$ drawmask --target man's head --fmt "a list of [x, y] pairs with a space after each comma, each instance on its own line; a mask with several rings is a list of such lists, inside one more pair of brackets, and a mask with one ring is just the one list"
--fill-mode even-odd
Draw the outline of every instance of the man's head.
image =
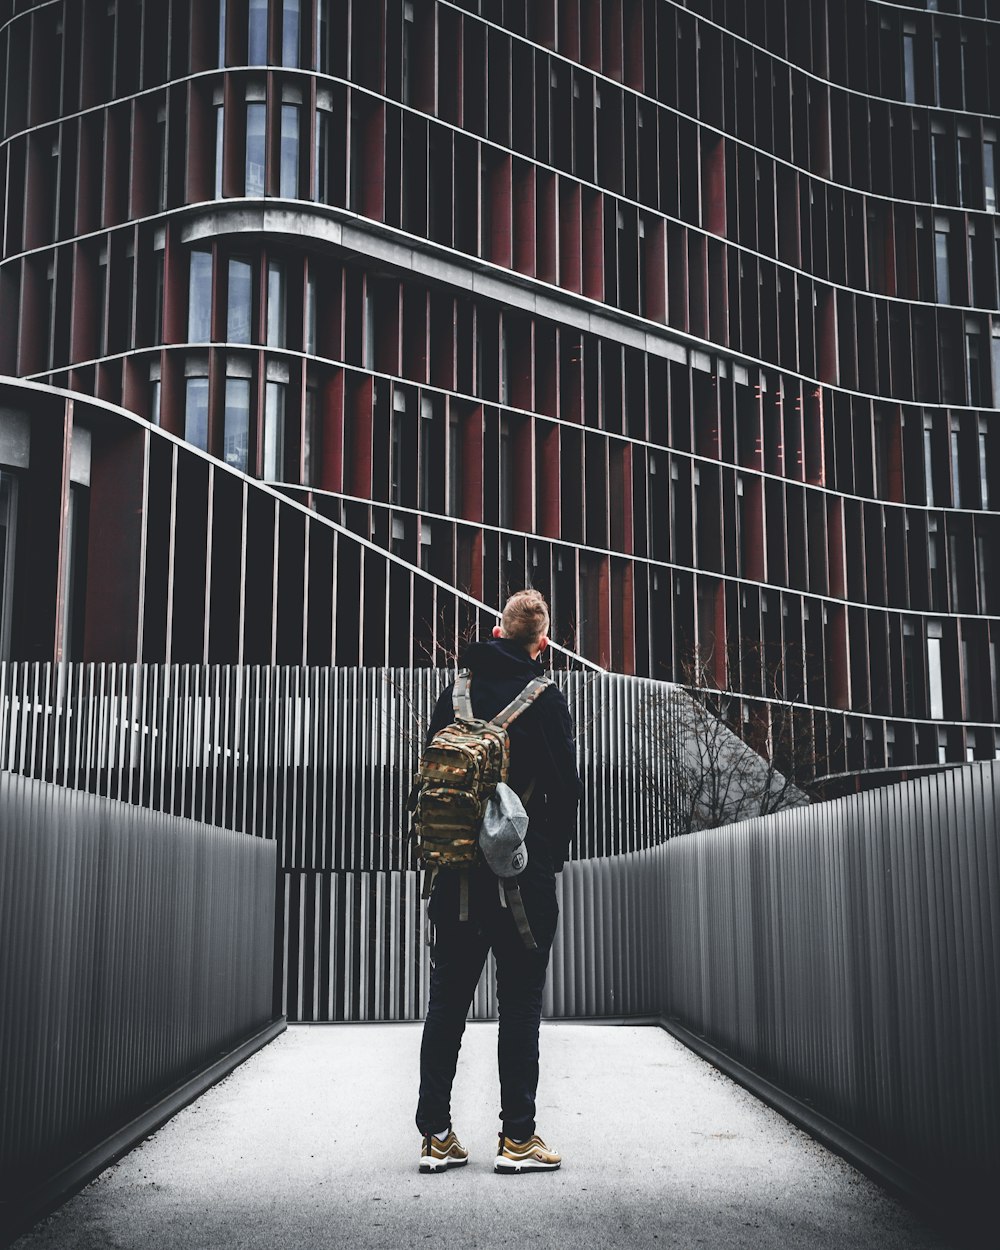
[[493, 628], [493, 637], [505, 638], [518, 643], [526, 649], [534, 660], [548, 646], [549, 612], [545, 599], [537, 590], [525, 589], [510, 596], [502, 612], [501, 625]]

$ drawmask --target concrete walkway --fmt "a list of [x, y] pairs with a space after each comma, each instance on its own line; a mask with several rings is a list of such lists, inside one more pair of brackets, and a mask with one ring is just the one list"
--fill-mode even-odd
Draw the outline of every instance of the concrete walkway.
[[188, 1247], [192, 1250], [270, 1250], [274, 1247], [401, 1247], [419, 1244], [478, 1247], [765, 1247], [940, 1248], [947, 1244], [884, 1192], [656, 1027], [543, 1024], [539, 1131], [565, 1158], [560, 1172], [508, 1177], [493, 1174], [499, 1096], [495, 1065], [496, 1025], [476, 1024], [467, 1029], [453, 1107], [456, 1129], [472, 1155], [468, 1167], [437, 1176], [418, 1175], [419, 1139], [412, 1124], [420, 1035], [419, 1025], [297, 1026], [259, 1053], [17, 1243], [18, 1250]]

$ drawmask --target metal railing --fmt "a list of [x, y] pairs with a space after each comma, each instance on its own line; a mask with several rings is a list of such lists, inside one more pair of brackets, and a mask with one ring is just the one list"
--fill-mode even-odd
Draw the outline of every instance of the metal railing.
[[23, 1209], [26, 1200], [86, 1153], [274, 1020], [274, 917], [275, 847], [267, 842], [0, 772], [0, 1187], [0, 1218]]
[[[420, 747], [438, 694], [454, 673], [439, 669], [361, 669], [0, 663], [0, 768], [277, 841], [281, 865], [288, 871], [400, 871], [414, 866], [412, 848], [406, 843], [406, 800]], [[575, 855], [585, 857], [637, 850], [664, 840], [674, 830], [669, 804], [669, 766], [663, 748], [674, 717], [674, 686], [604, 673], [554, 672], [571, 705], [585, 790]]]

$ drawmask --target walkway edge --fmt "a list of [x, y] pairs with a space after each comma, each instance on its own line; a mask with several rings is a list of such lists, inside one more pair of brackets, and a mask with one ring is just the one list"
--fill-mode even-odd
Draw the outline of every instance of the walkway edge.
[[939, 1213], [938, 1209], [928, 1206], [926, 1187], [911, 1173], [878, 1150], [835, 1122], [783, 1090], [673, 1019], [660, 1016], [659, 1025], [684, 1045], [745, 1088], [829, 1149], [838, 1154], [899, 1198], [925, 1212]]
[[107, 1167], [128, 1152], [194, 1100], [286, 1030], [288, 1021], [282, 1016], [225, 1053], [211, 1065], [185, 1081], [162, 1098], [46, 1180], [42, 1185], [29, 1193], [16, 1209], [5, 1211], [0, 1203], [0, 1247], [7, 1246]]

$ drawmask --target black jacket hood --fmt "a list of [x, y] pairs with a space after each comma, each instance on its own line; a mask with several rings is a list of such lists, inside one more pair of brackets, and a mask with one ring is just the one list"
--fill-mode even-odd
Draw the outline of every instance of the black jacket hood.
[[472, 672], [487, 676], [511, 676], [522, 673], [526, 681], [546, 673], [540, 658], [533, 661], [523, 646], [515, 641], [501, 638], [474, 642], [468, 645], [460, 655], [461, 667], [468, 667]]

